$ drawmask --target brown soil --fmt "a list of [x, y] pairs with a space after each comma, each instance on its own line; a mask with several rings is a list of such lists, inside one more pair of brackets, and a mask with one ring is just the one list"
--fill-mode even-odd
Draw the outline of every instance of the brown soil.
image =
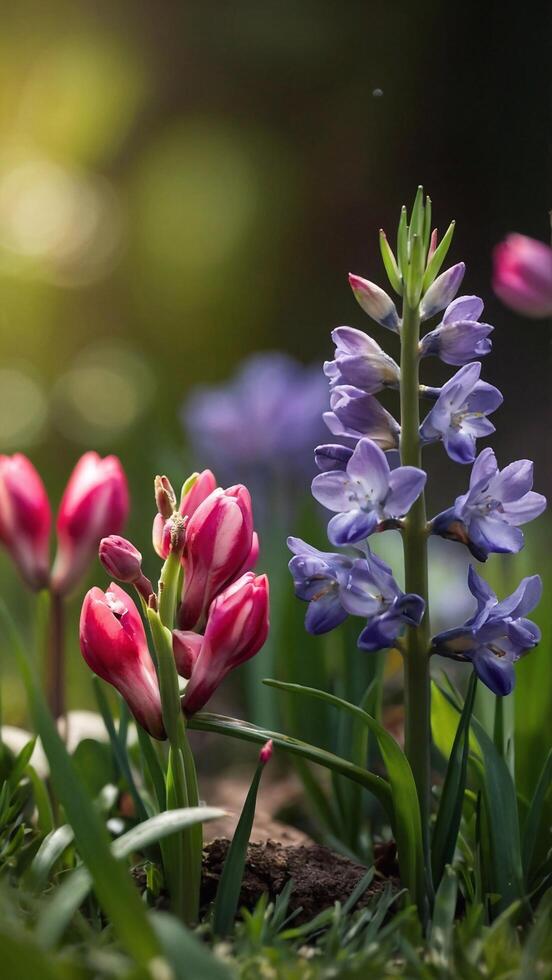
[[[344, 903], [365, 873], [366, 868], [319, 845], [284, 845], [271, 839], [263, 843], [250, 843], [240, 897], [240, 905], [252, 909], [264, 892], [272, 902], [291, 878], [294, 883], [289, 906], [289, 913], [300, 908], [301, 912], [294, 919], [295, 924], [308, 921], [321, 911], [338, 901]], [[229, 845], [229, 839], [219, 838], [207, 844], [204, 850], [202, 890], [202, 904], [205, 908], [214, 898]], [[358, 907], [364, 907], [373, 895], [381, 891], [386, 880], [395, 881], [398, 887], [398, 874], [394, 842], [375, 846], [376, 873], [370, 886], [359, 901]]]

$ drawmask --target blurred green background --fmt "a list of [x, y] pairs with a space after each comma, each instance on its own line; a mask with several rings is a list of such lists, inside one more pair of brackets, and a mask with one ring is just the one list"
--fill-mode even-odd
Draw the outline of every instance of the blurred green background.
[[[130, 534], [147, 556], [146, 569], [154, 577], [158, 565], [149, 556], [153, 475], [163, 470], [178, 483], [194, 465], [183, 442], [177, 411], [192, 384], [225, 379], [252, 350], [283, 349], [309, 364], [330, 354], [329, 330], [340, 323], [369, 328], [346, 283], [348, 270], [384, 283], [376, 237], [380, 225], [393, 237], [400, 207], [423, 181], [440, 227], [459, 219], [451, 258], [468, 262], [465, 290], [485, 297], [487, 319], [496, 325], [495, 347], [483, 370], [506, 394], [494, 443], [501, 461], [534, 456], [538, 490], [550, 490], [550, 329], [547, 323], [524, 322], [499, 305], [490, 292], [491, 249], [511, 229], [547, 239], [550, 201], [550, 6], [362, 0], [289, 0], [75, 2], [24, 0], [2, 10], [0, 61], [0, 452], [25, 451], [39, 468], [56, 504], [74, 460], [88, 448], [119, 454], [130, 477], [133, 504]], [[463, 476], [437, 448], [427, 454], [432, 473], [430, 511], [442, 507], [463, 487]], [[27, 601], [3, 554], [0, 559], [0, 589], [26, 615]], [[21, 695], [15, 688], [6, 707], [8, 717], [19, 717]], [[437, 384], [450, 372], [431, 362], [426, 379]]]

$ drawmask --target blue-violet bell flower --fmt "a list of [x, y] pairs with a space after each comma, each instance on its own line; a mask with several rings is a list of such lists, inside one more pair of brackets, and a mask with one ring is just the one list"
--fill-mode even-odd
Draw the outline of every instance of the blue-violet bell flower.
[[441, 389], [436, 402], [422, 423], [420, 433], [423, 442], [427, 443], [442, 440], [449, 457], [458, 463], [471, 463], [475, 460], [476, 439], [490, 434], [495, 431], [495, 426], [485, 417], [497, 409], [504, 399], [496, 387], [480, 380], [481, 362], [474, 362], [461, 368]]
[[500, 602], [487, 583], [470, 567], [468, 578], [469, 588], [477, 602], [477, 612], [462, 626], [444, 631], [433, 638], [431, 651], [456, 660], [470, 661], [481, 681], [497, 695], [504, 696], [511, 692], [515, 683], [514, 663], [540, 641], [540, 631], [536, 625], [525, 617], [539, 602], [542, 592], [542, 582], [538, 575], [524, 578], [513, 594]]
[[419, 626], [425, 612], [425, 602], [420, 596], [413, 594], [405, 594], [399, 588], [388, 565], [376, 555], [369, 553], [366, 558], [359, 558], [353, 563], [343, 601], [346, 608], [353, 615], [365, 617], [368, 623], [359, 636], [357, 644], [359, 648], [368, 651], [375, 651], [393, 646], [405, 625]]
[[422, 322], [429, 319], [447, 307], [455, 297], [465, 273], [465, 264], [460, 262], [439, 275], [428, 289], [423, 298], [420, 305], [420, 314]]
[[393, 522], [403, 517], [420, 494], [426, 482], [426, 475], [423, 470], [410, 466], [401, 466], [391, 471], [385, 454], [371, 439], [363, 438], [358, 443], [344, 470], [335, 470], [321, 473], [315, 477], [312, 483], [312, 493], [315, 499], [325, 507], [335, 513], [328, 525], [328, 538], [333, 545], [341, 546], [358, 542], [366, 538], [387, 521]]
[[488, 447], [479, 454], [472, 468], [468, 492], [458, 497], [453, 506], [436, 516], [431, 523], [432, 533], [464, 543], [476, 559], [483, 561], [492, 553], [516, 553], [522, 548], [524, 539], [519, 526], [528, 522], [539, 516], [546, 508], [546, 497], [532, 490], [533, 480], [533, 463], [528, 460], [517, 460], [499, 471], [494, 451]]
[[289, 537], [287, 543], [294, 556], [289, 563], [289, 569], [292, 575], [296, 597], [309, 603], [305, 619], [305, 629], [313, 635], [323, 634], [335, 628], [347, 618], [348, 613], [342, 602], [353, 561], [350, 557], [339, 554], [322, 552], [296, 537]]
[[372, 338], [362, 331], [351, 327], [343, 326], [332, 330], [332, 338], [336, 347], [334, 360], [324, 362], [324, 373], [329, 378], [331, 387], [346, 384], [355, 386], [372, 395], [386, 387], [398, 387], [400, 382], [400, 369], [396, 363]]
[[436, 355], [445, 363], [456, 366], [462, 366], [475, 358], [489, 354], [493, 344], [488, 338], [493, 329], [492, 325], [478, 322], [483, 310], [483, 301], [477, 296], [461, 296], [449, 304], [438, 327], [424, 336], [421, 341], [419, 347], [421, 357]]
[[375, 321], [381, 325], [395, 332], [400, 332], [400, 321], [396, 307], [392, 299], [385, 291], [375, 284], [354, 274], [349, 274], [349, 282], [356, 300], [364, 311]]
[[400, 426], [393, 417], [378, 401], [374, 396], [350, 385], [339, 385], [330, 391], [330, 412], [324, 413], [324, 420], [332, 434], [356, 440], [364, 436], [371, 439], [384, 450], [396, 448], [399, 443]]

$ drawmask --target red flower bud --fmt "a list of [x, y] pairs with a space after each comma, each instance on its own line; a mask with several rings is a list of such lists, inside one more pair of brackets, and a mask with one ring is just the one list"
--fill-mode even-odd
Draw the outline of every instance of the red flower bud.
[[0, 539], [7, 549], [26, 583], [33, 589], [37, 590], [47, 585], [49, 576], [49, 541], [51, 525], [51, 512], [47, 494], [40, 476], [30, 461], [21, 453], [11, 457], [0, 455]]
[[269, 762], [272, 757], [273, 753], [273, 740], [269, 739], [263, 746], [260, 751], [259, 755], [259, 759], [262, 764], [265, 765]]
[[253, 518], [249, 491], [241, 484], [225, 490], [217, 489], [199, 506], [190, 519], [187, 527], [186, 544], [183, 557], [184, 575], [184, 592], [179, 614], [179, 626], [183, 629], [199, 629], [204, 621], [210, 604], [218, 593], [247, 570], [256, 559], [259, 547], [253, 531]]
[[127, 481], [118, 457], [111, 456], [101, 459], [96, 452], [87, 452], [77, 463], [71, 475], [62, 498], [57, 520], [58, 548], [52, 576], [52, 586], [58, 592], [64, 594], [73, 590], [85, 573], [97, 550], [100, 540], [105, 536], [119, 533], [127, 517], [129, 506]]
[[99, 557], [101, 562], [108, 574], [117, 580], [123, 582], [133, 584], [147, 603], [153, 591], [153, 585], [142, 572], [142, 555], [130, 541], [117, 535], [111, 535], [101, 540], [99, 548]]
[[144, 628], [137, 608], [128, 595], [113, 582], [105, 592], [95, 586], [84, 597], [80, 620], [80, 646], [85, 661], [96, 674], [115, 687], [124, 698], [138, 723], [157, 739], [165, 739], [157, 674], [149, 652]]
[[229, 672], [255, 655], [266, 641], [269, 625], [269, 585], [266, 575], [256, 576], [252, 572], [248, 572], [222, 592], [211, 605], [205, 633], [197, 656], [189, 634], [180, 635], [180, 641], [189, 643], [195, 660], [183, 700], [183, 708], [188, 715], [192, 715], [203, 707], [224, 678]]

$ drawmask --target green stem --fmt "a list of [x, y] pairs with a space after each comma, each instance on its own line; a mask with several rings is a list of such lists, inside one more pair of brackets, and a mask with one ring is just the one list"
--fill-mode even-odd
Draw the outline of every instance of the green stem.
[[50, 618], [45, 680], [48, 705], [55, 720], [65, 716], [65, 645], [64, 600], [59, 594], [52, 592], [50, 596]]
[[[427, 538], [427, 526], [425, 496], [423, 492], [412, 507], [405, 521], [403, 537], [405, 576], [405, 592], [420, 595], [426, 601], [426, 612], [420, 627], [408, 627], [404, 662], [405, 682], [405, 750], [411, 766], [417, 789], [421, 814], [423, 840], [427, 866], [429, 853], [431, 713], [429, 660], [429, 638]], [[418, 350], [420, 327], [419, 306], [411, 307], [405, 298], [401, 342], [401, 464], [421, 467], [421, 445], [419, 433], [420, 418], [419, 405], [419, 357]]]

